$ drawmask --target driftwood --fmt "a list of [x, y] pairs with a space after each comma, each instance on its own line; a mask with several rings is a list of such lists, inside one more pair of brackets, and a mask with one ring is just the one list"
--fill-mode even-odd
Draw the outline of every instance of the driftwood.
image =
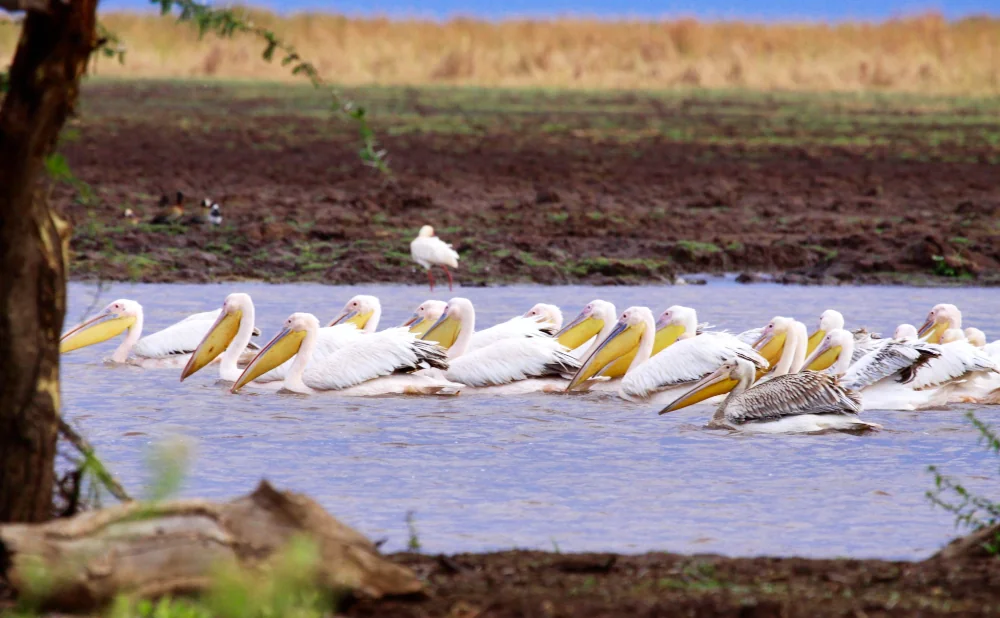
[[992, 552], [987, 547], [1000, 545], [1000, 524], [994, 524], [953, 540], [933, 557], [946, 560], [959, 559], [980, 558], [989, 556]]
[[252, 494], [222, 504], [199, 500], [182, 500], [153, 504], [129, 503], [43, 524], [13, 524], [0, 527], [0, 569], [16, 591], [38, 593], [30, 588], [33, 575], [41, 565], [55, 582], [42, 591], [41, 601], [45, 607], [67, 611], [85, 611], [100, 607], [121, 593], [150, 598], [171, 594], [195, 594], [207, 590], [218, 567], [235, 564], [250, 569], [260, 569], [296, 535], [305, 535], [315, 543], [319, 559], [317, 585], [334, 592], [376, 598], [383, 596], [420, 593], [422, 586], [410, 569], [388, 562], [367, 538], [330, 515], [320, 505], [305, 495], [278, 491], [264, 480]]

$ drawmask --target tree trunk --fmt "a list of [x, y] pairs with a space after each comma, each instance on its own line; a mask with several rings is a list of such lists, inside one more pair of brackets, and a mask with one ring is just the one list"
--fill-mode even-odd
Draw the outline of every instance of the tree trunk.
[[48, 12], [28, 12], [9, 74], [9, 89], [0, 112], [0, 522], [38, 522], [50, 518], [60, 396], [58, 341], [64, 318], [68, 226], [49, 209], [42, 181], [45, 159], [54, 151], [61, 129], [76, 105], [80, 80], [95, 44], [96, 0], [51, 0]]
[[[423, 586], [412, 571], [385, 559], [365, 536], [337, 520], [313, 500], [302, 494], [278, 491], [265, 481], [251, 494], [227, 503], [191, 500], [146, 504], [132, 502], [38, 525], [12, 524], [0, 527], [0, 579], [6, 578], [22, 597], [32, 598], [46, 608], [74, 612], [95, 611], [121, 594], [145, 598], [209, 591], [221, 567], [236, 566], [253, 571], [266, 571], [296, 537], [305, 537], [316, 549], [316, 572], [311, 574], [314, 584], [333, 593], [349, 592], [366, 598], [421, 593]], [[39, 584], [38, 574], [40, 567], [50, 576]]]

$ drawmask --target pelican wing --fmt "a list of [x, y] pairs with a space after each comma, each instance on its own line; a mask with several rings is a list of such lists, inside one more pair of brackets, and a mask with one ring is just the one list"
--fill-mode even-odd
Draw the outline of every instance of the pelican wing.
[[452, 245], [443, 241], [437, 237], [434, 236], [430, 237], [419, 237], [411, 242], [411, 255], [413, 259], [422, 265], [443, 265], [458, 268], [458, 263], [459, 255], [452, 247]]
[[966, 341], [962, 340], [936, 346], [939, 352], [938, 356], [929, 360], [916, 369], [912, 384], [913, 389], [924, 389], [942, 385], [978, 372], [1000, 373], [1000, 366], [990, 357]]
[[538, 337], [504, 339], [486, 347], [470, 351], [450, 361], [447, 379], [474, 387], [496, 386], [531, 378], [570, 375], [579, 370], [580, 360], [573, 357], [554, 339]]
[[905, 383], [912, 381], [918, 369], [932, 359], [940, 356], [939, 347], [932, 344], [897, 340], [887, 340], [885, 344], [878, 347], [864, 356], [850, 367], [841, 380], [842, 384], [850, 390], [861, 390], [891, 376], [896, 376], [898, 382]]
[[447, 352], [435, 343], [420, 340], [405, 327], [396, 327], [359, 337], [331, 352], [310, 358], [303, 375], [303, 382], [311, 388], [318, 390], [340, 390], [363, 383], [376, 378], [393, 374], [411, 372], [427, 366], [442, 369], [448, 369]]
[[215, 322], [221, 312], [221, 308], [213, 311], [194, 314], [174, 324], [140, 339], [131, 350], [136, 357], [154, 359], [167, 358], [173, 356], [192, 353]]
[[742, 332], [734, 336], [739, 340], [739, 341], [750, 346], [759, 339], [763, 330], [763, 327], [757, 327]]
[[629, 398], [647, 398], [658, 392], [698, 381], [708, 374], [713, 372], [729, 359], [740, 356], [752, 362], [758, 369], [767, 369], [768, 363], [755, 350], [732, 335], [721, 333], [707, 333], [702, 335], [677, 341], [634, 369], [630, 369], [622, 379], [621, 392]]
[[518, 316], [484, 330], [474, 332], [469, 345], [469, 351], [481, 349], [507, 339], [522, 339], [528, 337], [547, 337], [551, 335], [551, 327], [539, 322], [533, 317]]
[[982, 352], [991, 358], [995, 361], [1000, 362], [1000, 340], [992, 342], [986, 345], [982, 348]]
[[801, 415], [846, 414], [856, 415], [862, 411], [861, 397], [857, 392], [848, 390], [838, 383], [836, 378], [824, 373], [808, 371], [779, 376], [758, 384], [744, 392], [734, 396], [725, 408], [726, 420], [735, 424], [776, 420], [785, 417]]
[[[317, 333], [317, 343], [310, 361], [309, 366], [315, 362], [324, 363], [328, 362], [329, 357], [343, 347], [349, 344], [367, 336], [353, 324], [339, 324], [332, 326], [320, 328]], [[283, 381], [287, 375], [295, 356], [288, 360], [272, 370], [258, 377], [255, 381], [262, 383]]]
[[867, 354], [881, 348], [889, 343], [892, 339], [881, 338], [866, 332], [858, 332], [862, 329], [858, 331], [854, 331], [854, 349], [851, 362], [852, 365], [856, 363]]

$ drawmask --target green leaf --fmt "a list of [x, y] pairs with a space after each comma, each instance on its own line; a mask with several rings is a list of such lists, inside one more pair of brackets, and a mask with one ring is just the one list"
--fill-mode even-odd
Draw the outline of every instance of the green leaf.
[[44, 162], [48, 175], [55, 181], [62, 181], [71, 179], [73, 176], [68, 163], [64, 156], [59, 153], [55, 153], [45, 158]]

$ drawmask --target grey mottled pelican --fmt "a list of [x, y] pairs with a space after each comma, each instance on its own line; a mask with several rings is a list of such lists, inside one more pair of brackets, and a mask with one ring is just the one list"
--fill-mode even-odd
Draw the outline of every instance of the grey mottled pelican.
[[862, 408], [860, 396], [838, 384], [836, 377], [812, 371], [782, 375], [752, 387], [758, 367], [750, 359], [738, 356], [727, 360], [715, 371], [701, 380], [675, 401], [661, 410], [660, 415], [686, 406], [686, 401], [700, 396], [703, 391], [725, 381], [736, 381], [735, 385], [717, 409], [707, 427], [771, 433], [795, 433], [833, 430], [842, 431], [860, 431], [879, 428], [879, 425], [861, 420], [858, 415]]

